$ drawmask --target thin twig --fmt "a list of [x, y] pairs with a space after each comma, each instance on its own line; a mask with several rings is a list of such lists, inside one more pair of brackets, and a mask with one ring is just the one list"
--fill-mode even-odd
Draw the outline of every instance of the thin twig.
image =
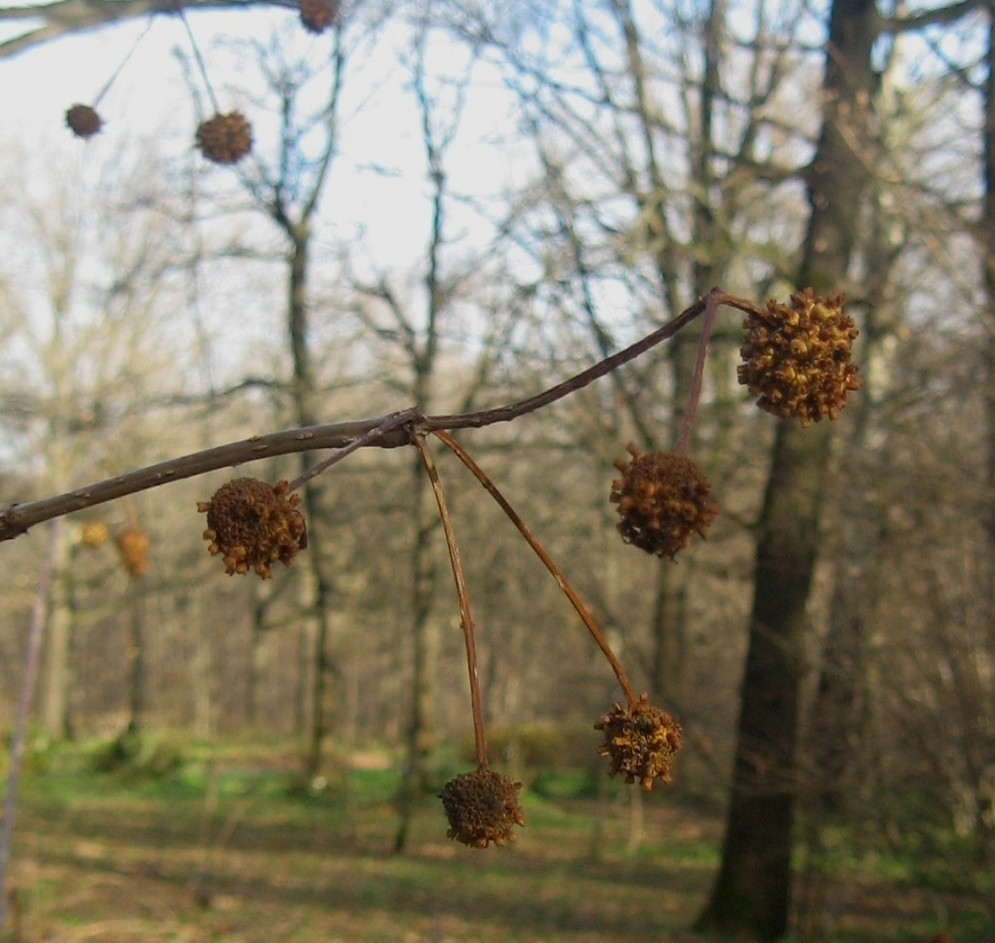
[[636, 707], [637, 700], [629, 683], [626, 673], [602, 634], [592, 616], [557, 566], [539, 542], [529, 530], [517, 513], [486, 474], [460, 445], [444, 431], [434, 429], [434, 434], [460, 459], [501, 507], [549, 571], [568, 598], [611, 666], [617, 678], [630, 707]]
[[470, 690], [477, 764], [480, 770], [487, 769], [487, 754], [474, 635], [474, 629], [460, 556], [438, 472], [430, 453], [424, 442], [424, 433], [417, 432], [413, 439], [419, 451], [434, 491], [443, 527], [457, 591], [466, 651]]
[[706, 304], [701, 325], [701, 330], [689, 397], [685, 414], [676, 449], [678, 455], [686, 455], [689, 446], [691, 434], [700, 396], [706, 355], [716, 310], [722, 302], [722, 294], [713, 291], [706, 298]]
[[714, 288], [708, 295], [693, 304], [678, 316], [627, 348], [602, 360], [578, 374], [545, 391], [514, 404], [469, 414], [428, 417], [420, 426], [429, 431], [487, 426], [494, 423], [514, 420], [522, 415], [535, 411], [579, 390], [672, 337], [702, 314], [710, 297], [716, 294], [721, 296], [719, 303], [725, 303], [726, 294]]
[[17, 713], [15, 730], [10, 745], [10, 757], [2, 826], [0, 830], [0, 928], [4, 923], [6, 916], [6, 878], [9, 861], [17, 794], [19, 783], [27, 724], [36, 681], [44, 626], [47, 600], [54, 572], [56, 549], [62, 537], [63, 523], [60, 519], [53, 526], [48, 550], [36, 588], [30, 624], [27, 655]]
[[376, 426], [330, 456], [312, 467], [290, 482], [288, 488], [291, 492], [295, 491], [308, 481], [320, 474], [358, 449], [372, 444], [386, 433], [397, 429], [419, 417], [421, 412], [416, 408], [410, 408], [388, 415]]
[[[0, 512], [0, 542], [16, 537], [38, 523], [122, 497], [221, 468], [286, 454], [347, 446], [391, 419], [392, 414], [386, 417], [305, 427], [242, 440], [182, 456], [52, 497], [8, 507]], [[703, 313], [710, 304], [731, 306], [747, 312], [761, 311], [759, 307], [744, 299], [714, 289], [675, 318], [634, 344], [544, 392], [512, 404], [468, 413], [427, 417], [417, 424], [425, 431], [482, 427], [511, 420], [544, 407], [580, 389], [673, 336]], [[412, 444], [410, 431], [400, 428], [375, 435], [366, 445], [387, 448]]]
[[120, 63], [111, 75], [95, 98], [92, 103], [92, 107], [96, 108], [125, 67], [140, 43], [145, 36], [150, 30], [154, 24], [154, 18], [150, 17], [149, 21], [145, 28], [137, 38]]
[[178, 14], [183, 24], [191, 45], [194, 57], [197, 63], [204, 82], [211, 103], [214, 109], [215, 113], [220, 113], [220, 108], [212, 87], [207, 73], [205, 64], [182, 6], [178, 7]]

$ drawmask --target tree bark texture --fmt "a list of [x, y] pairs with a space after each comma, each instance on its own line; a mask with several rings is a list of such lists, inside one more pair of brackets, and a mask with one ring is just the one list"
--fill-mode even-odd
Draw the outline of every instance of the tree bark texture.
[[[698, 927], [774, 941], [787, 933], [791, 902], [791, 853], [797, 781], [798, 700], [806, 623], [806, 606], [818, 545], [818, 522], [830, 456], [831, 427], [827, 422], [804, 429], [792, 420], [779, 423], [760, 522], [754, 572], [754, 596], [749, 625], [749, 645], [742, 690], [732, 788], [720, 870]], [[871, 64], [871, 48], [878, 24], [874, 0], [833, 0], [823, 83], [824, 115], [816, 153], [807, 176], [810, 215], [798, 284], [824, 294], [844, 287], [869, 155], [865, 149], [867, 111], [877, 80]]]

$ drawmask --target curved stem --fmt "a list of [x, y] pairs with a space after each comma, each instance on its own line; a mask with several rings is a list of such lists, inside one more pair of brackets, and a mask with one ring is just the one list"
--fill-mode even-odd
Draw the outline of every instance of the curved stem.
[[433, 434], [443, 442], [463, 463], [498, 503], [549, 571], [568, 598], [611, 666], [630, 707], [636, 707], [637, 700], [629, 683], [626, 673], [605, 639], [592, 616], [551, 558], [491, 480], [462, 447], [444, 431], [434, 430]]
[[424, 433], [418, 431], [413, 438], [429, 477], [436, 499], [444, 532], [457, 591], [466, 651], [470, 690], [477, 764], [480, 770], [487, 769], [486, 743], [474, 637], [474, 629], [460, 556], [438, 472], [424, 441]]

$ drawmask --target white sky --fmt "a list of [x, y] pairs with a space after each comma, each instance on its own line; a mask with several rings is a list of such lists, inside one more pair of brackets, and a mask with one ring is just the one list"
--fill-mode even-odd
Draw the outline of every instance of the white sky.
[[[136, 152], [141, 138], [157, 137], [173, 156], [190, 155], [196, 123], [193, 98], [175, 52], [190, 56], [189, 39], [178, 18], [158, 16], [148, 32], [146, 18], [43, 44], [10, 59], [0, 59], [0, 173], [9, 160], [31, 161], [32, 173], [18, 173], [38, 198], [57, 181], [76, 181], [83, 186], [124, 154]], [[424, 155], [416, 106], [401, 59], [408, 34], [395, 27], [353, 60], [347, 70], [341, 107], [340, 150], [322, 200], [321, 226], [315, 236], [316, 274], [320, 282], [321, 255], [348, 243], [366, 266], [364, 275], [386, 270], [417, 285], [430, 223]], [[254, 62], [241, 71], [234, 67], [232, 51], [215, 45], [226, 40], [268, 40], [274, 28], [283, 28], [305, 52], [327, 53], [331, 39], [306, 33], [295, 11], [264, 11], [191, 14], [189, 19], [222, 112], [238, 106], [253, 123], [259, 151], [274, 146], [273, 126], [254, 107], [250, 91], [259, 81]], [[458, 142], [446, 162], [453, 190], [494, 198], [514, 179], [519, 184], [529, 171], [493, 138], [506, 126], [511, 102], [495, 77], [483, 69], [474, 85], [472, 105], [463, 111]], [[252, 299], [237, 301], [240, 330], [215, 356], [230, 370], [253, 351], [282, 347], [283, 318], [272, 311], [280, 303], [285, 271], [259, 270], [248, 266], [239, 288]], [[91, 102], [142, 34], [140, 43], [98, 108], [105, 130], [85, 143], [75, 138], [63, 124], [66, 107]], [[449, 233], [470, 248], [484, 245], [490, 233], [474, 214], [452, 203]], [[230, 299], [214, 284], [204, 300], [204, 319], [215, 336], [230, 335]], [[457, 69], [463, 51], [440, 44], [432, 48], [431, 69]], [[275, 225], [260, 216], [252, 225], [269, 246], [280, 243]], [[200, 159], [209, 183], [235, 180], [231, 169], [214, 167]], [[372, 172], [371, 165], [389, 170], [389, 176]], [[203, 95], [200, 75], [192, 74]]]
[[[82, 159], [91, 164], [114, 158], [123, 138], [161, 135], [178, 150], [192, 146], [195, 124], [192, 100], [173, 50], [189, 55], [189, 42], [178, 18], [158, 16], [98, 109], [106, 124], [101, 134], [85, 143], [75, 139], [64, 125], [65, 109], [76, 102], [90, 103], [149, 23], [144, 19], [50, 42], [0, 61], [0, 150], [10, 141], [23, 142], [31, 153], [46, 153], [72, 173]], [[375, 47], [367, 50], [347, 74], [342, 104], [341, 153], [323, 202], [342, 230], [362, 223], [378, 259], [402, 265], [418, 259], [427, 227], [424, 160], [414, 102], [398, 59], [400, 30], [389, 30]], [[496, 81], [482, 74], [474, 89], [474, 106], [464, 111], [459, 144], [447, 162], [454, 190], [496, 196], [515, 171], [507, 149], [490, 143], [508, 111], [510, 102]], [[274, 25], [300, 24], [294, 11], [272, 10], [234, 13], [191, 14], [189, 18], [222, 111], [239, 106], [252, 121], [254, 109], [243, 93], [252, 85], [254, 68], [251, 64], [241, 73], [227, 70], [231, 57], [213, 46], [223, 37], [266, 39]], [[327, 37], [313, 38], [301, 28], [296, 34], [303, 49], [329, 46]], [[431, 67], [448, 67], [446, 46], [435, 46]], [[374, 165], [397, 171], [391, 178], [351, 170]]]

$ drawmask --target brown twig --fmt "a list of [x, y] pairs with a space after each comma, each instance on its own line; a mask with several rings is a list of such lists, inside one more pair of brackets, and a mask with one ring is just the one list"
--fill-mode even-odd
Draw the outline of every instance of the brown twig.
[[[411, 429], [397, 428], [369, 435], [401, 412], [384, 417], [311, 426], [241, 440], [176, 458], [48, 498], [11, 506], [0, 512], [0, 542], [14, 538], [39, 523], [125, 496], [225, 467], [297, 452], [348, 447], [363, 437], [365, 445], [388, 448], [411, 444]], [[703, 313], [710, 306], [728, 305], [747, 312], [760, 311], [757, 305], [714, 288], [679, 315], [641, 340], [550, 389], [516, 403], [469, 413], [428, 417], [419, 421], [418, 427], [426, 431], [481, 427], [511, 420], [544, 407], [580, 389], [673, 336]]]
[[701, 324], [701, 331], [692, 380], [685, 416], [678, 439], [676, 451], [680, 455], [686, 455], [688, 448], [701, 390], [706, 354], [714, 320], [715, 311], [722, 302], [722, 294], [714, 291], [707, 296]]
[[474, 629], [460, 556], [438, 472], [424, 441], [424, 433], [416, 432], [414, 439], [429, 477], [436, 499], [444, 532], [457, 591], [466, 651], [470, 690], [477, 764], [480, 770], [487, 769], [487, 757], [482, 705], [475, 648]]
[[418, 408], [410, 408], [399, 412], [388, 415], [380, 423], [339, 450], [332, 455], [313, 466], [289, 483], [288, 488], [291, 492], [295, 491], [308, 481], [312, 479], [360, 448], [373, 444], [385, 434], [399, 428], [421, 416]]
[[552, 575], [575, 609], [611, 666], [630, 707], [636, 707], [637, 701], [623, 668], [601, 632], [592, 616], [557, 566], [517, 513], [486, 474], [460, 444], [442, 430], [435, 430], [434, 434], [460, 459], [501, 507]]

